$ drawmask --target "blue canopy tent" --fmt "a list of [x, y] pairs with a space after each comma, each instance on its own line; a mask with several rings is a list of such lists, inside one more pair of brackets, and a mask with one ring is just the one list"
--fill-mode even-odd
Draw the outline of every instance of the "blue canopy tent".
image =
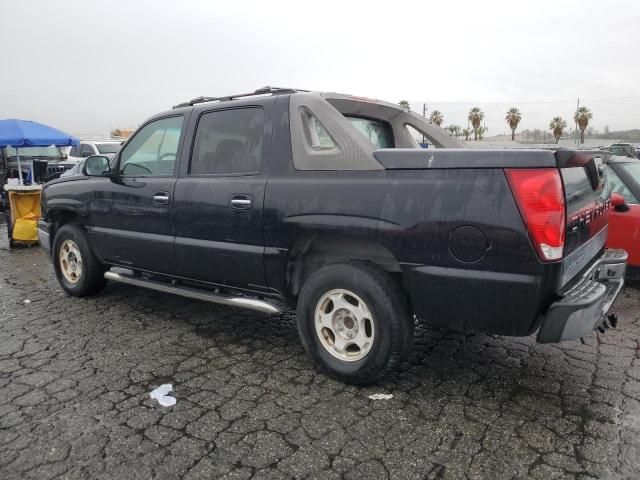
[[20, 185], [23, 184], [19, 152], [19, 147], [34, 147], [61, 146], [75, 146], [79, 144], [79, 139], [59, 130], [37, 122], [15, 119], [0, 120], [0, 148], [9, 146], [16, 148], [16, 156]]

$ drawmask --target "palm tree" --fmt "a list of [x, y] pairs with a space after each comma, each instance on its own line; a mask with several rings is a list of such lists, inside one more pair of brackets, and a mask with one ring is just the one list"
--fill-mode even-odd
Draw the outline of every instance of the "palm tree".
[[447, 126], [446, 129], [450, 132], [450, 136], [455, 137], [459, 136], [461, 128], [460, 127], [460, 126], [452, 124], [452, 125]]
[[478, 107], [473, 107], [470, 111], [468, 115], [468, 119], [471, 123], [473, 127], [474, 131], [474, 140], [478, 141], [478, 129], [481, 123], [484, 118], [484, 112]]
[[439, 127], [441, 126], [444, 120], [444, 116], [443, 115], [440, 111], [436, 110], [434, 110], [431, 114], [429, 118], [430, 122], [438, 126]]
[[555, 143], [558, 144], [559, 140], [563, 133], [563, 131], [567, 126], [567, 122], [563, 118], [558, 116], [553, 118], [549, 125], [549, 129], [550, 129], [555, 139]]
[[408, 112], [410, 111], [410, 105], [408, 101], [406, 100], [402, 100], [398, 103], [402, 108], [402, 109]]
[[515, 142], [515, 130], [517, 129], [518, 125], [522, 118], [520, 111], [515, 107], [511, 107], [506, 113], [505, 119], [510, 128], [512, 132], [511, 140]]
[[488, 130], [488, 128], [487, 127], [479, 126], [479, 127], [474, 129], [474, 133], [476, 136], [477, 140], [483, 140], [484, 136], [484, 135]]
[[470, 136], [472, 132], [472, 130], [468, 128], [466, 128], [461, 131], [461, 135], [463, 136], [465, 141], [468, 141]]
[[587, 127], [589, 122], [593, 117], [592, 113], [590, 111], [587, 107], [580, 107], [577, 111], [574, 116], [574, 121], [577, 122], [579, 128], [581, 132], [580, 137], [580, 143], [584, 145], [584, 132]]

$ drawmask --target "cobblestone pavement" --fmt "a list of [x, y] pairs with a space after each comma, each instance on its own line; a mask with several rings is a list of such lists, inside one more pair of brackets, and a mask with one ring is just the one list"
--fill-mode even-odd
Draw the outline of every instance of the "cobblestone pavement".
[[[120, 285], [109, 285], [99, 298], [81, 299], [66, 297], [56, 283], [47, 257], [36, 248], [8, 249], [5, 226], [0, 225], [0, 479], [92, 478], [125, 479], [283, 478], [368, 479], [398, 478], [537, 479], [639, 478], [640, 474], [640, 291], [628, 286], [613, 308], [620, 313], [619, 329], [581, 343], [572, 341], [558, 346], [537, 345], [532, 338], [517, 339], [461, 334], [418, 328], [414, 355], [394, 379], [366, 389], [347, 386], [316, 373], [299, 345], [294, 316], [267, 317]], [[153, 387], [172, 382], [178, 404], [164, 409], [148, 396]], [[369, 400], [373, 393], [392, 393], [391, 400]]]

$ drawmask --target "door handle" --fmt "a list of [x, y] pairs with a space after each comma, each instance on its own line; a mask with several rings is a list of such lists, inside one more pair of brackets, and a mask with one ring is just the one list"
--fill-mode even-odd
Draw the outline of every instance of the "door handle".
[[246, 210], [252, 208], [252, 200], [249, 196], [245, 195], [238, 195], [232, 197], [230, 202], [233, 209], [242, 210]]
[[170, 197], [168, 192], [156, 192], [154, 195], [153, 200], [155, 204], [162, 205], [168, 205], [170, 200]]

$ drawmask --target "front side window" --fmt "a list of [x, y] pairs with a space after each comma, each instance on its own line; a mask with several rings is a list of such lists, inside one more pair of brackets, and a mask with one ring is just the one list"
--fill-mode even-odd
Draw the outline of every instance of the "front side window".
[[189, 173], [195, 175], [212, 174], [255, 174], [259, 172], [262, 152], [262, 141], [264, 129], [264, 111], [260, 108], [252, 107], [209, 112], [202, 115], [198, 123]]
[[369, 140], [373, 144], [375, 148], [393, 148], [393, 135], [390, 126], [380, 121], [364, 118], [347, 116], [347, 118], [353, 126]]
[[121, 175], [130, 176], [142, 176], [173, 175], [178, 152], [178, 146], [183, 124], [183, 116], [177, 116], [153, 121], [142, 128], [122, 150], [119, 170]]
[[607, 166], [607, 188], [608, 194], [615, 193], [622, 195], [625, 199], [627, 203], [637, 204], [638, 201], [630, 190], [610, 166]]

